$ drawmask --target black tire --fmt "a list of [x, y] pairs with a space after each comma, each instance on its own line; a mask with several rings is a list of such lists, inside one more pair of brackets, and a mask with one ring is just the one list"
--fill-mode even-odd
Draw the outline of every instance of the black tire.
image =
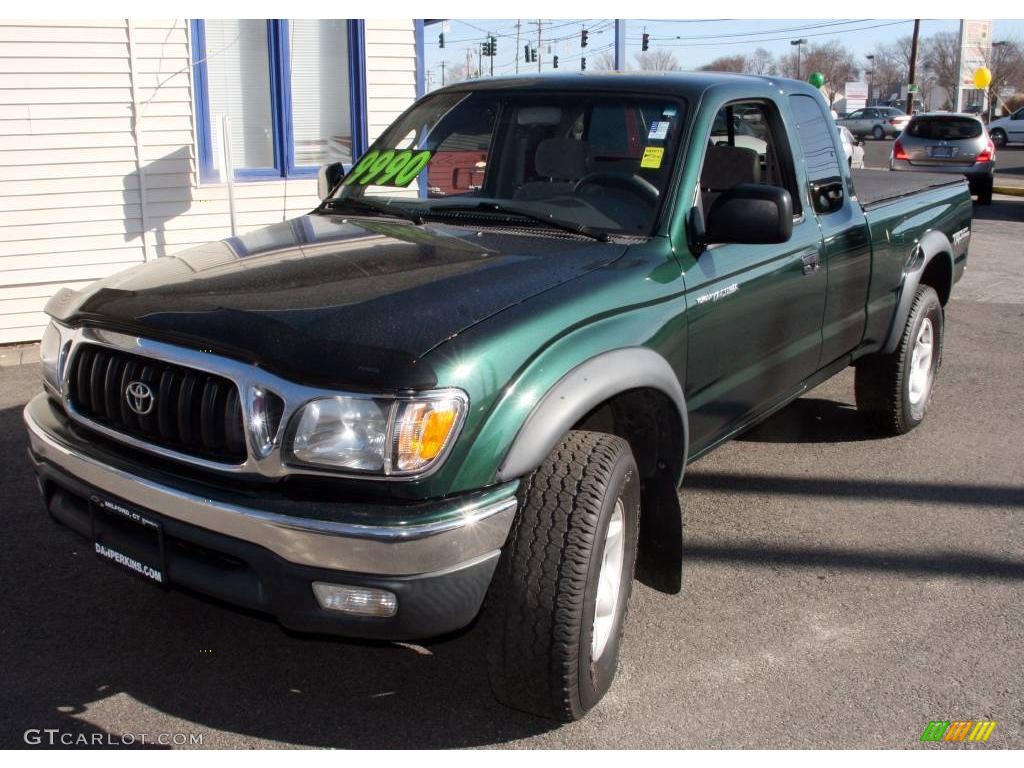
[[1007, 142], [1007, 135], [1004, 130], [997, 128], [991, 132], [990, 137], [993, 143], [997, 147], [1004, 147]]
[[[570, 432], [524, 484], [519, 509], [493, 579], [485, 613], [489, 636], [488, 665], [492, 689], [499, 700], [510, 707], [564, 722], [578, 720], [603, 697], [614, 679], [637, 551], [640, 492], [638, 470], [627, 441], [605, 433], [575, 431]], [[607, 642], [597, 661], [592, 659], [591, 646], [598, 584], [608, 528], [618, 500], [622, 499], [624, 545], [617, 605]]]
[[993, 189], [993, 179], [988, 179], [988, 180], [979, 184], [977, 188], [977, 204], [982, 205], [990, 205], [992, 201]]
[[[944, 311], [937, 294], [932, 287], [925, 285], [917, 288], [912, 306], [898, 346], [890, 355], [877, 354], [864, 358], [856, 363], [855, 380], [855, 394], [857, 407], [874, 427], [887, 434], [898, 435], [909, 432], [924, 420], [934, 389], [934, 382], [941, 364], [944, 329]], [[916, 403], [912, 402], [910, 373], [915, 344], [926, 320], [932, 325], [932, 355], [927, 390]]]
[[885, 137], [885, 133], [884, 129], [880, 126], [875, 125], [872, 131], [872, 134], [875, 140], [883, 140]]

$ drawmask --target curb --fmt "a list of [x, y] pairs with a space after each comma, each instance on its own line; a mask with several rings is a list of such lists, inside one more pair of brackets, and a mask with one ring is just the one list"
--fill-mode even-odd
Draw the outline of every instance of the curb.
[[993, 192], [999, 194], [1024, 197], [1024, 187], [1020, 186], [1011, 186], [993, 185]]

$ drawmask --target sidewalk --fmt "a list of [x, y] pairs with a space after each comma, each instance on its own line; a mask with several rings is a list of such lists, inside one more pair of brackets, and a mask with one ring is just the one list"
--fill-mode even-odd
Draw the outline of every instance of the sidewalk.
[[993, 191], [998, 194], [1004, 194], [1020, 196], [1024, 196], [1024, 176], [1007, 174], [997, 174], [995, 175]]

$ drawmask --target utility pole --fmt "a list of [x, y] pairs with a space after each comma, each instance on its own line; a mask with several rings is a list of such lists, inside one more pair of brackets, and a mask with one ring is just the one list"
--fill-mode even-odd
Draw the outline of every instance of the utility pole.
[[537, 60], [538, 72], [542, 72], [542, 61], [543, 57], [542, 42], [542, 29], [543, 23], [541, 19], [537, 19]]
[[482, 64], [483, 48], [483, 44], [480, 44], [478, 48], [478, 63], [477, 78], [482, 77]]
[[496, 45], [494, 36], [489, 32], [487, 32], [489, 49], [488, 50], [490, 62], [490, 76], [493, 77], [494, 73], [494, 60], [496, 51], [494, 50]]
[[520, 42], [521, 20], [517, 18], [516, 23], [516, 39], [515, 48], [516, 54], [514, 58], [515, 62], [515, 70], [516, 74], [519, 74], [519, 63], [518, 52], [520, 49]]
[[911, 89], [915, 82], [916, 76], [916, 67], [918, 54], [919, 40], [920, 19], [915, 19], [912, 40], [911, 56], [909, 67], [909, 74], [908, 89], [905, 113], [912, 115], [915, 94]]
[[441, 65], [441, 86], [444, 87], [445, 83], [446, 64], [446, 60], [442, 60]]
[[871, 98], [871, 94], [873, 86], [874, 72], [874, 62], [875, 56], [872, 54], [868, 54], [864, 57], [869, 61], [869, 68], [865, 73], [868, 78], [868, 84], [867, 82], [868, 89], [867, 93], [866, 106], [872, 106]]

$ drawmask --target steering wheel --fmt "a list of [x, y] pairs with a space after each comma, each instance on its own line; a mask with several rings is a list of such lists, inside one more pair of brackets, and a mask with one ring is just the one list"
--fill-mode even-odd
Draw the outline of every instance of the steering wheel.
[[600, 186], [617, 187], [633, 193], [653, 206], [657, 204], [660, 195], [658, 189], [652, 183], [637, 175], [631, 175], [609, 172], [593, 172], [586, 175], [576, 182], [572, 190], [575, 195], [584, 187], [591, 184]]

